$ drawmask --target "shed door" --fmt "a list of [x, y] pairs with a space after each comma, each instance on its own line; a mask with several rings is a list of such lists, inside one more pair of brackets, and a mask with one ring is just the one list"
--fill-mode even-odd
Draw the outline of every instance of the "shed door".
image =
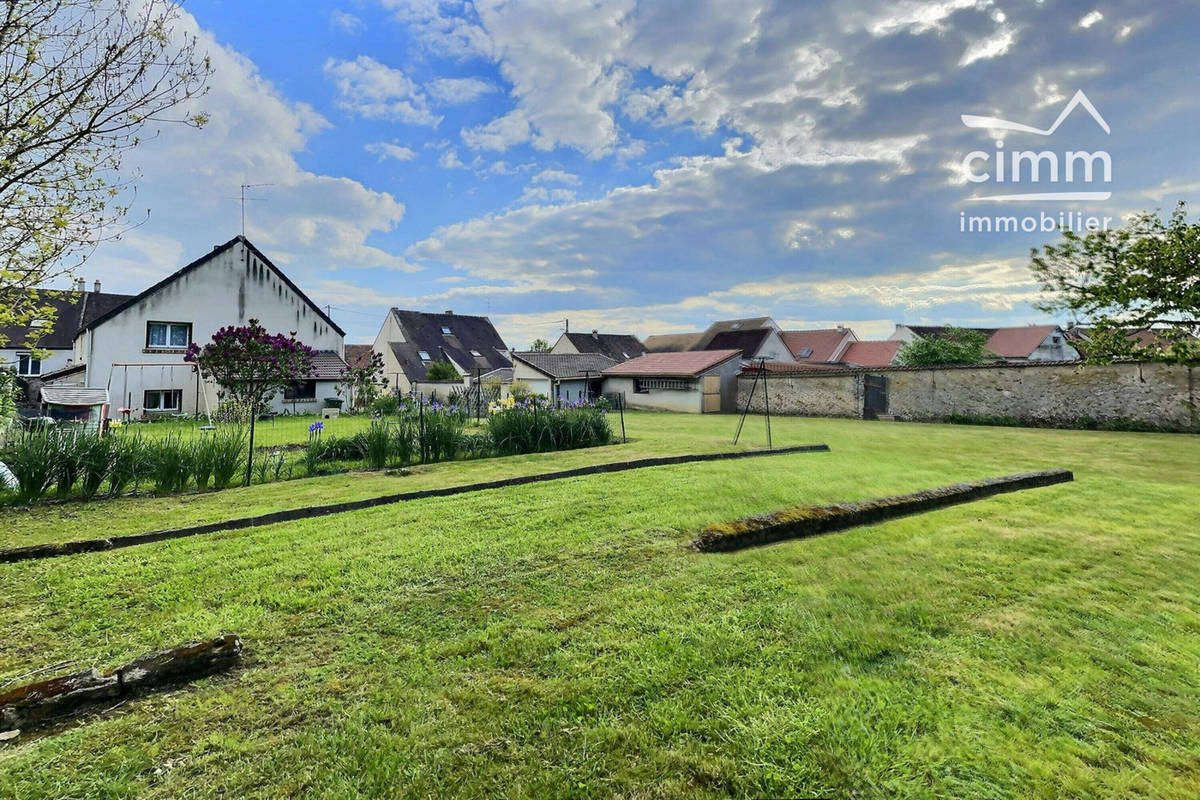
[[721, 378], [717, 375], [712, 376], [703, 376], [702, 381], [703, 398], [702, 405], [702, 409], [703, 413], [713, 413], [721, 411]]

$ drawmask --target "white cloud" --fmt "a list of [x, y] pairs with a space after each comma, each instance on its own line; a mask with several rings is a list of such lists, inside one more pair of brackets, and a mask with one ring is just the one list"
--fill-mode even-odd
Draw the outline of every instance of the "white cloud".
[[427, 84], [425, 88], [432, 99], [437, 102], [450, 105], [470, 102], [484, 95], [497, 91], [497, 87], [485, 80], [473, 77], [466, 78], [439, 78]]
[[324, 65], [325, 75], [334, 82], [339, 94], [337, 103], [339, 107], [366, 118], [396, 120], [412, 124], [436, 127], [442, 118], [429, 111], [427, 97], [403, 71], [389, 67], [366, 55], [360, 55], [353, 62], [330, 58]]
[[378, 156], [380, 160], [391, 159], [403, 161], [412, 160], [416, 155], [415, 151], [407, 147], [392, 143], [382, 142], [375, 142], [364, 145], [364, 149], [368, 152]]
[[365, 23], [358, 17], [351, 13], [336, 9], [330, 12], [330, 26], [336, 30], [340, 30], [351, 35], [358, 35], [366, 28]]
[[546, 169], [533, 176], [531, 183], [561, 183], [571, 185], [577, 185], [581, 182], [578, 175], [557, 169]]
[[947, 19], [960, 10], [989, 7], [991, 0], [941, 0], [937, 2], [926, 0], [901, 0], [900, 2], [888, 3], [883, 9], [863, 11], [856, 25], [850, 25], [851, 29], [860, 25], [865, 28], [874, 36], [881, 37], [903, 32], [919, 34], [942, 29]]
[[1017, 30], [1014, 26], [1001, 24], [991, 35], [973, 42], [966, 48], [959, 61], [959, 66], [967, 66], [977, 61], [991, 59], [1004, 55], [1010, 50], [1017, 40]]
[[110, 291], [137, 292], [240, 231], [240, 210], [236, 199], [240, 183], [264, 183], [247, 203], [246, 234], [305, 289], [317, 274], [347, 266], [415, 270], [419, 267], [367, 242], [373, 234], [389, 231], [403, 218], [405, 207], [390, 194], [374, 190], [348, 178], [316, 173], [301, 167], [295, 159], [311, 139], [331, 125], [308, 105], [290, 101], [260, 74], [251, 61], [201, 28], [190, 14], [182, 12], [174, 36], [196, 35], [199, 49], [208, 53], [214, 67], [209, 94], [190, 103], [189, 110], [206, 112], [211, 121], [201, 130], [168, 125], [129, 154], [126, 166], [141, 173], [131, 218], [138, 219], [150, 208], [149, 221], [116, 242], [102, 245], [85, 268], [89, 278], [100, 277]]
[[442, 168], [449, 169], [466, 169], [467, 167], [459, 158], [456, 150], [451, 148], [443, 151], [439, 157], [439, 164]]
[[1103, 19], [1103, 14], [1097, 10], [1092, 10], [1081, 18], [1078, 23], [1078, 27], [1085, 29], [1091, 28], [1094, 25]]
[[521, 110], [515, 110], [484, 125], [460, 131], [463, 140], [470, 148], [503, 151], [513, 145], [528, 140], [530, 133], [530, 124]]

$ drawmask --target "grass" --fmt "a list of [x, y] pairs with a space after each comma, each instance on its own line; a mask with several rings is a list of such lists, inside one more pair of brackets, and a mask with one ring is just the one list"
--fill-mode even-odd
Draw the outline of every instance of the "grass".
[[[63, 659], [107, 668], [153, 648], [229, 631], [242, 634], [249, 654], [244, 668], [0, 750], [0, 797], [324, 797], [455, 796], [632, 797], [826, 796], [893, 797], [1194, 797], [1200, 794], [1200, 616], [1195, 577], [1200, 571], [1200, 474], [1182, 467], [1200, 461], [1198, 437], [776, 418], [776, 443], [829, 442], [834, 452], [668, 467], [433, 499], [321, 519], [6, 567], [0, 602], [0, 682]], [[640, 414], [627, 416], [632, 443], [621, 447], [429, 466], [407, 477], [354, 474], [184, 498], [151, 498], [54, 507], [76, 517], [40, 522], [25, 511], [2, 511], [0, 547], [93, 530], [142, 531], [169, 517], [177, 524], [301, 504], [661, 453], [727, 448], [734, 418]], [[684, 545], [705, 524], [797, 504], [860, 499], [995, 475], [1060, 466], [1076, 470], [1077, 483], [1007, 495], [876, 526], [727, 555], [691, 554]]]

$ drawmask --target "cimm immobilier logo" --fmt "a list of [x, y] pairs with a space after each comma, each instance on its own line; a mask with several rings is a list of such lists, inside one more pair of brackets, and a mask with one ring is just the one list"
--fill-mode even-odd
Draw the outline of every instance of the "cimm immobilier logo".
[[[1041, 150], [1008, 148], [1003, 134], [1052, 137], [1067, 118], [1078, 108], [1084, 109], [1106, 135], [1111, 133], [1111, 127], [1081, 89], [1066, 104], [1051, 126], [1043, 128], [999, 118], [964, 114], [960, 118], [967, 128], [988, 130], [996, 136], [993, 151], [973, 150], [962, 159], [962, 174], [967, 182], [992, 188], [993, 192], [966, 198], [971, 203], [1047, 203], [1105, 201], [1111, 198], [1112, 158], [1107, 150]], [[1064, 228], [1079, 231], [1107, 229], [1113, 218], [1089, 216], [1075, 209], [1056, 207], [1055, 211], [1023, 216], [972, 216], [960, 211], [960, 231], [972, 233], [1055, 231]]]

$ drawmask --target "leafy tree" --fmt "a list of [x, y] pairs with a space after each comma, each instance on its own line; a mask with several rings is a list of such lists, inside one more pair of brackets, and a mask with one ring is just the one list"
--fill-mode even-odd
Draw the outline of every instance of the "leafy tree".
[[903, 366], [934, 366], [960, 364], [974, 364], [986, 361], [990, 355], [985, 346], [987, 338], [982, 332], [963, 328], [947, 327], [940, 336], [921, 337], [905, 343], [897, 353], [896, 363]]
[[384, 375], [384, 360], [380, 353], [372, 352], [370, 358], [364, 363], [350, 365], [340, 373], [340, 380], [336, 390], [340, 397], [344, 392], [348, 397], [352, 406], [364, 408], [369, 407], [379, 395], [380, 389], [386, 387], [388, 382]]
[[[1048, 312], [1066, 311], [1092, 327], [1086, 355], [1090, 361], [1107, 362], [1117, 358], [1139, 356], [1171, 363], [1200, 365], [1200, 343], [1194, 337], [1200, 330], [1200, 224], [1187, 223], [1186, 204], [1181, 201], [1166, 222], [1156, 213], [1137, 213], [1123, 228], [1095, 231], [1083, 236], [1064, 229], [1062, 242], [1031, 250], [1032, 270], [1051, 297], [1037, 307]], [[1129, 334], [1152, 329], [1156, 335], [1150, 344], [1143, 345]]]
[[444, 381], [459, 380], [461, 377], [456, 368], [449, 361], [439, 360], [431, 363], [427, 368], [426, 375], [426, 379], [430, 381]]
[[206, 121], [203, 115], [183, 110], [180, 106], [203, 94], [211, 69], [207, 58], [197, 52], [195, 38], [175, 32], [180, 9], [170, 0], [7, 0], [0, 12], [0, 252], [0, 326], [27, 326], [34, 318], [52, 319], [54, 311], [35, 288], [76, 269], [124, 216], [128, 207], [121, 197], [132, 188], [133, 176], [121, 175], [122, 157], [139, 143], [147, 126], [170, 121], [200, 127]]
[[530, 352], [548, 352], [553, 348], [547, 340], [540, 338], [533, 340], [530, 346]]
[[269, 334], [255, 318], [244, 326], [227, 326], [218, 330], [204, 347], [191, 342], [185, 355], [185, 361], [194, 363], [205, 377], [215, 380], [225, 393], [248, 415], [250, 424], [249, 449], [244, 485], [250, 485], [254, 451], [254, 422], [268, 400], [291, 382], [304, 379], [312, 373], [315, 350], [297, 340], [294, 334]]

